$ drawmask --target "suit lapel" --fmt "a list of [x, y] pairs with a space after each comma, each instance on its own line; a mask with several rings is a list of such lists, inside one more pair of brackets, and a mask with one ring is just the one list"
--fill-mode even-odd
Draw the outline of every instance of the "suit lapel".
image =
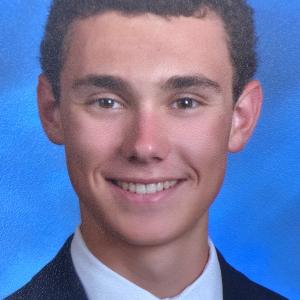
[[60, 291], [61, 299], [78, 299], [87, 300], [87, 297], [77, 274], [74, 267], [72, 260], [70, 248], [73, 235], [68, 238], [68, 239], [53, 261], [54, 270], [57, 274], [59, 280], [57, 281], [59, 285], [58, 288]]

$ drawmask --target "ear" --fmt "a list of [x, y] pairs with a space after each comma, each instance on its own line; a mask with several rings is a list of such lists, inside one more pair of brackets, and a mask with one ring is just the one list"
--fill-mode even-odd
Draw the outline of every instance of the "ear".
[[49, 139], [54, 143], [59, 145], [63, 143], [63, 129], [61, 121], [60, 110], [60, 105], [59, 100], [55, 99], [53, 92], [52, 87], [45, 75], [40, 75], [37, 89], [39, 114], [43, 127]]
[[262, 90], [261, 85], [258, 81], [254, 80], [247, 84], [237, 102], [234, 108], [232, 120], [232, 124], [228, 146], [228, 151], [233, 152], [240, 151], [244, 147], [252, 133], [254, 129], [261, 111], [262, 101]]

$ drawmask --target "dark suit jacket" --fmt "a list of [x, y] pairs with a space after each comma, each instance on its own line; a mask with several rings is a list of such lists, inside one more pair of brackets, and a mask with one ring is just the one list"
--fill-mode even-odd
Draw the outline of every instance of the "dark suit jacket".
[[[32, 279], [32, 280], [19, 290], [12, 295], [6, 298], [8, 300], [63, 300], [81, 300], [87, 299], [85, 292], [75, 271], [71, 258], [70, 247], [72, 239], [72, 235], [66, 242], [55, 258], [36, 275]], [[221, 268], [224, 300], [281, 300], [285, 298], [253, 282], [230, 266], [218, 251], [218, 256]], [[198, 299], [202, 300], [206, 299]]]

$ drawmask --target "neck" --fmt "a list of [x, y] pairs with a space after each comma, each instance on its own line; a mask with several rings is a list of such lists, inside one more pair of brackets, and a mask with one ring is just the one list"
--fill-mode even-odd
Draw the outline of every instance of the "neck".
[[177, 295], [181, 292], [201, 275], [208, 260], [209, 250], [208, 245], [207, 222], [207, 217], [205, 217], [196, 228], [187, 233], [182, 237], [162, 245], [149, 246], [133, 245], [123, 240], [110, 236], [108, 237], [105, 231], [101, 230], [96, 226], [90, 226], [84, 223], [80, 226], [83, 238], [87, 246], [92, 253], [107, 266], [132, 282], [160, 298], [173, 297]]

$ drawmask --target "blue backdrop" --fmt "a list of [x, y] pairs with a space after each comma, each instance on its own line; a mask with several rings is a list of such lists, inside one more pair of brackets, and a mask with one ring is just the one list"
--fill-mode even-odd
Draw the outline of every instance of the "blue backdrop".
[[[300, 15], [300, 1], [296, 0], [285, 1], [271, 0], [264, 1], [250, 0], [256, 11], [256, 20], [259, 39], [259, 51], [260, 65], [257, 77], [262, 81], [264, 88], [265, 100], [261, 118], [256, 131], [247, 148], [241, 153], [230, 156], [227, 175], [224, 186], [211, 212], [211, 221], [210, 232], [213, 239], [230, 263], [258, 282], [285, 295], [290, 299], [300, 299], [300, 154]], [[38, 117], [36, 102], [36, 78], [40, 71], [38, 63], [38, 49], [44, 26], [49, 0], [1, 0], [0, 9], [0, 167], [0, 294], [1, 298], [27, 282], [47, 261], [51, 259], [79, 221], [79, 216], [77, 200], [69, 181], [65, 166], [63, 148], [50, 144], [44, 135]]]

